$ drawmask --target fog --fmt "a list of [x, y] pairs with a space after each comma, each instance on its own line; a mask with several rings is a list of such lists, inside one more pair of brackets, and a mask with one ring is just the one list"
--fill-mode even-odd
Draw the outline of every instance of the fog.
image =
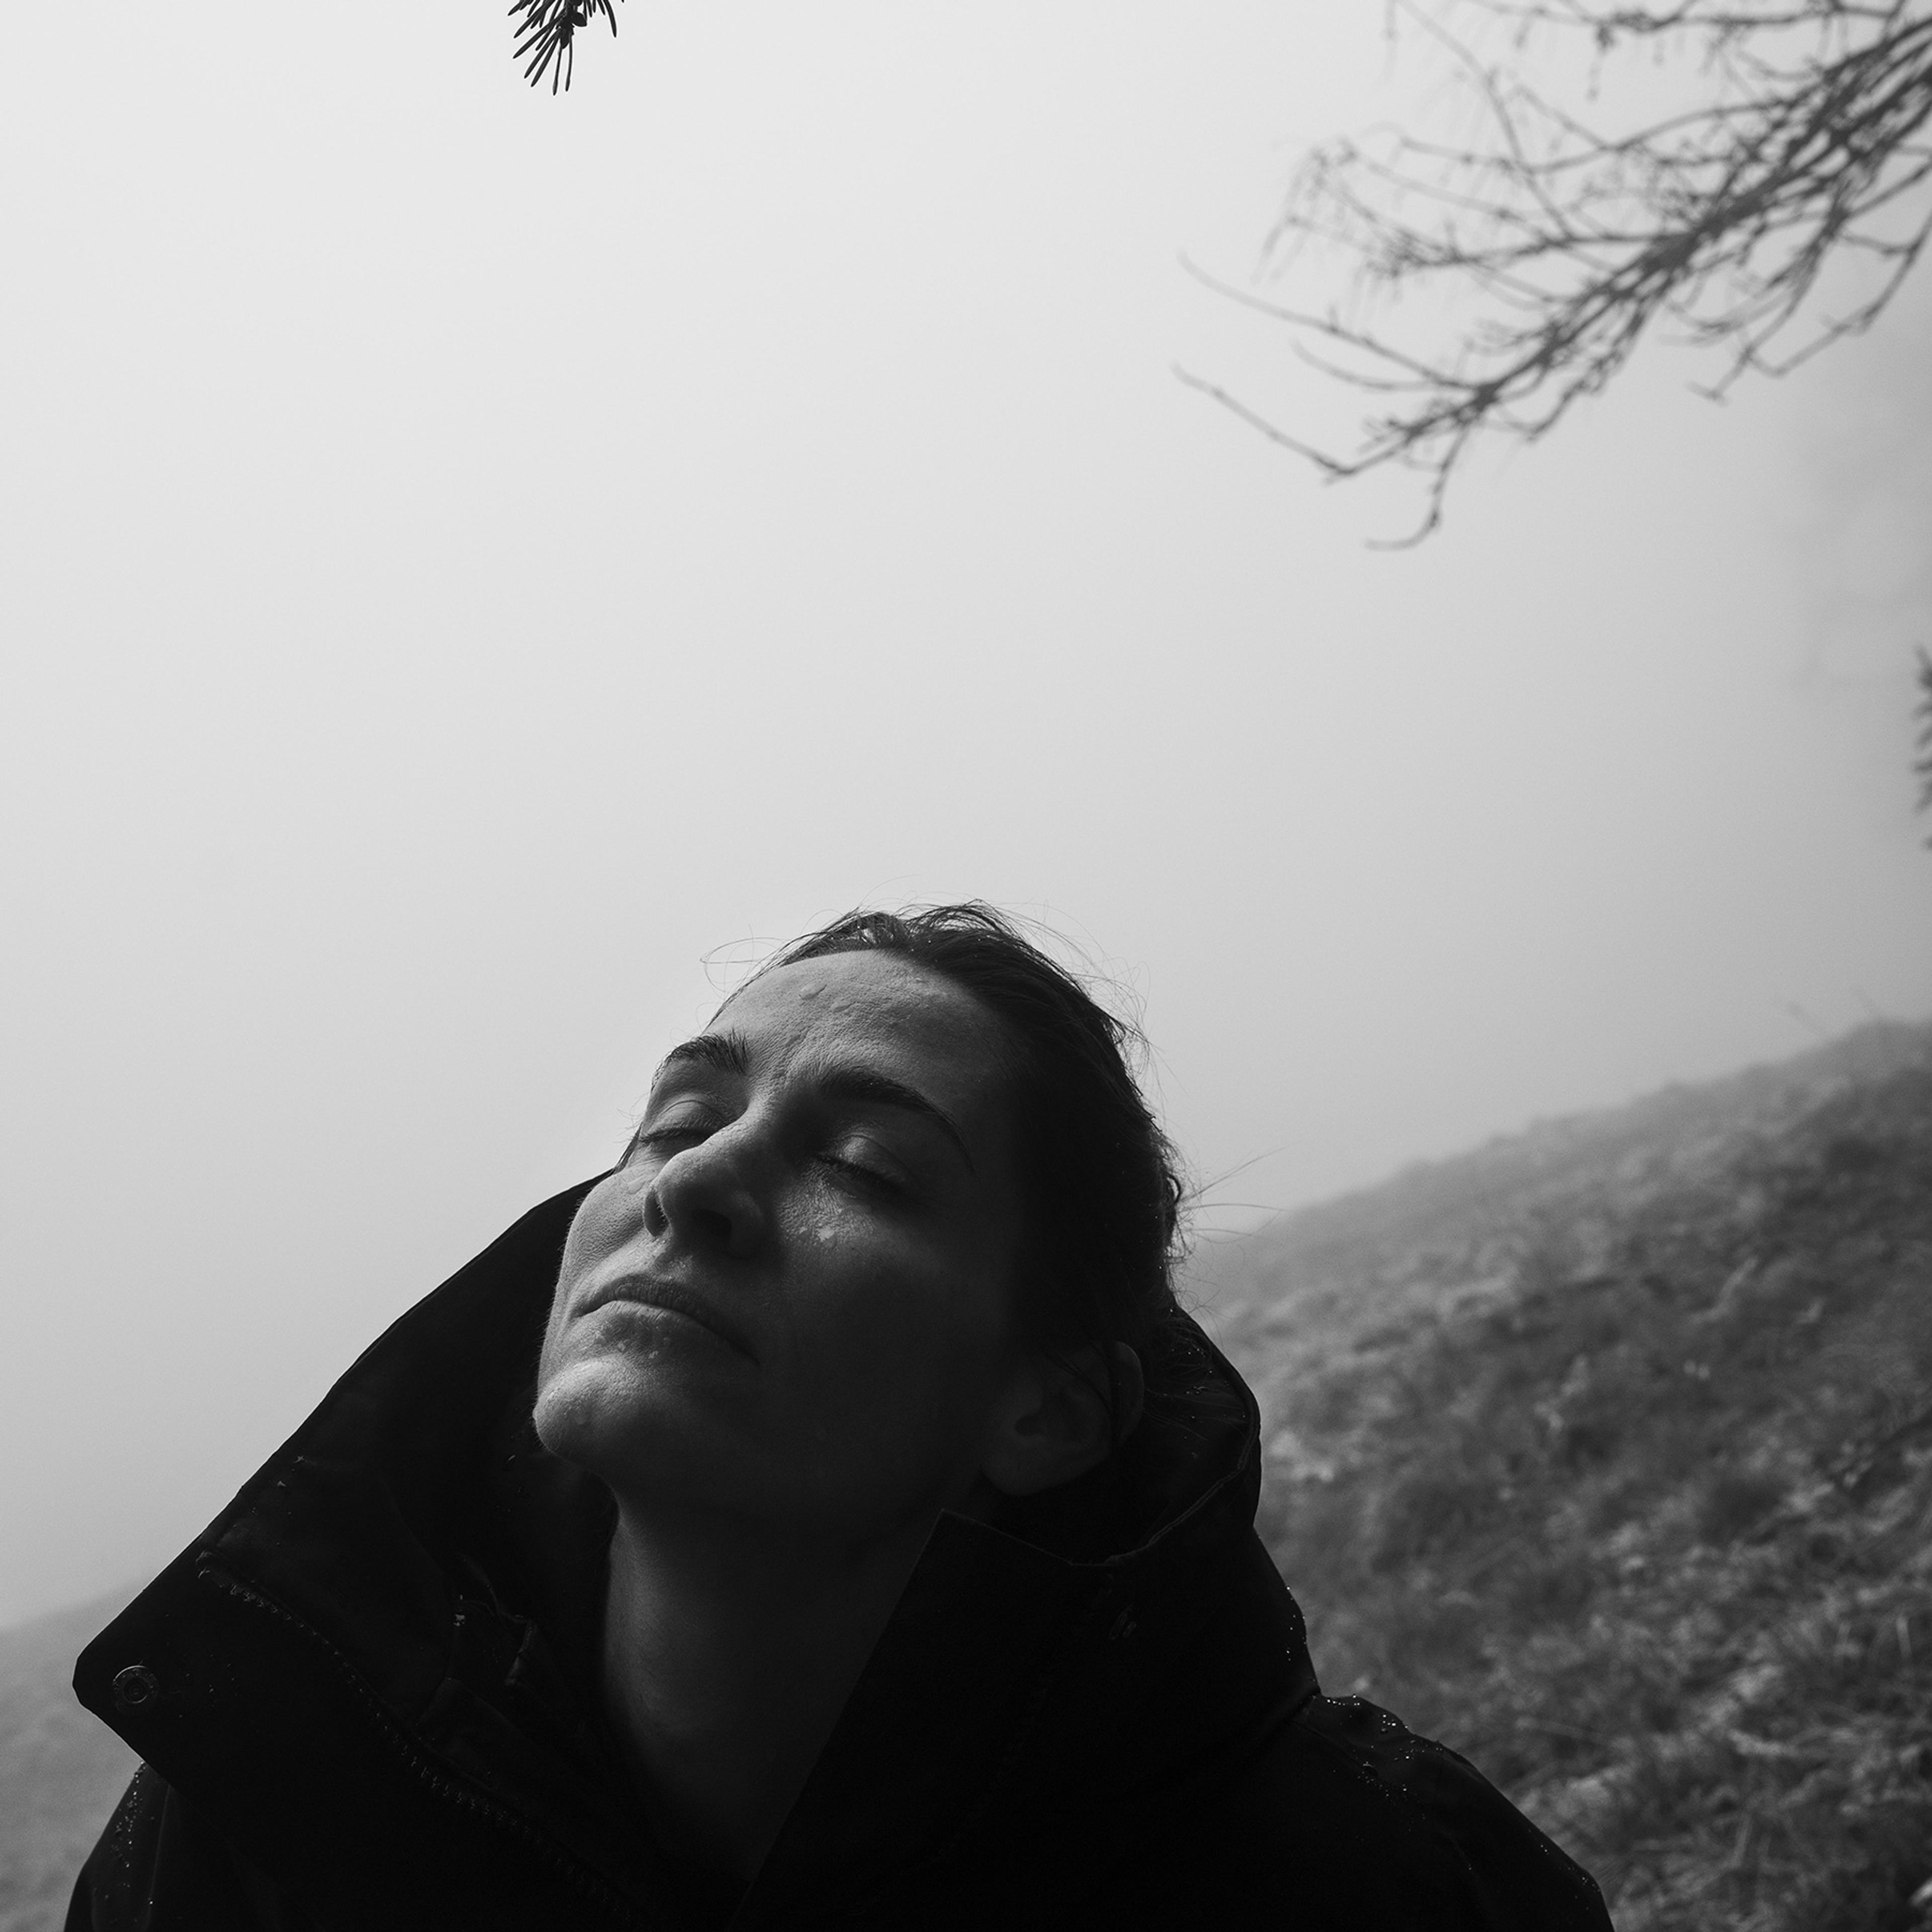
[[1932, 382], [1925, 292], [1799, 377], [1699, 400], [1708, 366], [1659, 351], [1538, 448], [1480, 457], [1420, 549], [1370, 550], [1415, 514], [1400, 490], [1332, 488], [1175, 379], [1179, 364], [1294, 422], [1333, 422], [1337, 402], [1268, 325], [1186, 277], [1180, 254], [1245, 283], [1300, 146], [1396, 110], [1416, 74], [1388, 64], [1378, 9], [1242, 1], [625, 4], [619, 38], [587, 38], [568, 98], [522, 86], [500, 8], [217, 4], [188, 16], [121, 4], [22, 14], [0, 81], [0, 757], [8, 918], [1, 1622], [146, 1575], [196, 1532], [380, 1328], [538, 1199], [608, 1162], [656, 1058], [760, 949], [850, 906], [980, 895], [1048, 922], [1139, 1003], [1166, 1118], [1204, 1180], [1210, 1234], [1527, 1123], [1788, 1052], [1869, 1016], [1932, 1009], [1932, 860], [1912, 814], [1910, 645], [1932, 634]]

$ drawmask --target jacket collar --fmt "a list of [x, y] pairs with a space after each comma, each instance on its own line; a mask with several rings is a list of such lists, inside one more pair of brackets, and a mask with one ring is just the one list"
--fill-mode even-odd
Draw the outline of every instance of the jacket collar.
[[[308, 1874], [351, 1832], [407, 1838], [407, 1819], [359, 1817], [367, 1795], [393, 1786], [349, 1766], [322, 1783], [332, 1814], [275, 1803], [287, 1765], [314, 1754], [315, 1708], [331, 1711], [334, 1749], [413, 1763], [413, 1790], [462, 1803], [548, 1842], [559, 1868], [620, 1922], [680, 1923], [676, 1872], [652, 1848], [598, 1716], [595, 1659], [611, 1503], [599, 1484], [544, 1453], [529, 1424], [532, 1373], [566, 1232], [588, 1182], [536, 1208], [374, 1343], [203, 1535], [82, 1654], [74, 1680], [80, 1697], [192, 1801], [211, 1810], [274, 1871]], [[1260, 1696], [1313, 1691], [1298, 1615], [1251, 1530], [1259, 1481], [1258, 1414], [1246, 1386], [1191, 1322], [1172, 1330], [1167, 1384], [1113, 1471], [991, 1524], [942, 1517], [836, 1730], [738, 1916], [749, 1926], [800, 1896], [833, 1894], [854, 1873], [928, 1864], [997, 1818], [1095, 1804], [1238, 1726]], [[130, 1700], [128, 1670], [146, 1671], [155, 1694]], [[1201, 1669], [1207, 1650], [1239, 1668]]]

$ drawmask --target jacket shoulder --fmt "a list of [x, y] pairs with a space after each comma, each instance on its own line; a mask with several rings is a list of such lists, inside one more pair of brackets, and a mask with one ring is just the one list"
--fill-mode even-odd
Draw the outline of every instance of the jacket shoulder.
[[64, 1932], [316, 1932], [314, 1922], [200, 1815], [148, 1765], [141, 1765], [75, 1882]]
[[1377, 1922], [1359, 1906], [1378, 1899], [1390, 1925], [1468, 1928], [1468, 1932], [1611, 1932], [1610, 1922], [1595, 1882], [1466, 1760], [1447, 1746], [1412, 1732], [1389, 1712], [1360, 1699], [1315, 1696], [1271, 1732], [1244, 1784], [1242, 1810], [1265, 1861], [1352, 1906], [1336, 1913], [1336, 1924]]

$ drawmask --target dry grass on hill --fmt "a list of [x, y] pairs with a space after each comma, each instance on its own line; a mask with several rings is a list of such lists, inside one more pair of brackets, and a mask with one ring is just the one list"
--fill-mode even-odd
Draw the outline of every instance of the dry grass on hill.
[[76, 1874], [112, 1814], [136, 1764], [134, 1755], [121, 1740], [75, 1701], [70, 1684], [76, 1654], [125, 1604], [128, 1592], [0, 1631], [0, 1932], [52, 1932], [62, 1924]]
[[1464, 1752], [1597, 1874], [1623, 1932], [1880, 1932], [1932, 1922], [1912, 1898], [1932, 1876], [1932, 1028], [1875, 1028], [1796, 1063], [1524, 1136], [1296, 1220], [1257, 1239], [1245, 1274], [1223, 1258], [1214, 1325], [1260, 1390], [1272, 1438], [1262, 1528], [1306, 1609], [1325, 1688], [1366, 1695]]

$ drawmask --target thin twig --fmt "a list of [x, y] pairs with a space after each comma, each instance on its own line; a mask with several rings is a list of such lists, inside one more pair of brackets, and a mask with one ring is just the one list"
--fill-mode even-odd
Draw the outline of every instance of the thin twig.
[[[1471, 324], [1442, 350], [1387, 326], [1343, 320], [1321, 304], [1273, 302], [1186, 266], [1208, 286], [1281, 324], [1305, 355], [1334, 380], [1393, 400], [1363, 420], [1353, 452], [1325, 448], [1282, 428], [1209, 380], [1184, 378], [1334, 481], [1393, 464], [1426, 479], [1426, 535], [1438, 524], [1448, 478], [1478, 434], [1502, 434], [1526, 442], [1544, 434], [1619, 372], [1644, 338], [1663, 324], [1681, 341], [1724, 358], [1703, 390], [1718, 397], [1746, 374], [1782, 375], [1838, 340], [1868, 328], [1885, 310], [1932, 234], [1932, 217], [1900, 227], [1902, 208], [1932, 182], [1932, 0], [1814, 0], [1814, 4], [1645, 4], [1645, 0], [1468, 0], [1509, 23], [1518, 41], [1515, 68], [1496, 67], [1411, 0], [1392, 1], [1445, 56], [1480, 108], [1488, 143], [1460, 148], [1392, 129], [1314, 150], [1306, 160], [1268, 242], [1275, 272], [1306, 274], [1308, 244], [1338, 246], [1355, 257], [1354, 286], [1360, 296], [1448, 283], [1473, 292], [1482, 304]], [[1586, 118], [1531, 82], [1526, 65], [1538, 34], [1586, 33], [1597, 71], [1623, 52], [1667, 46], [1705, 97], [1695, 106], [1652, 117], [1622, 133]], [[1853, 302], [1820, 314], [1820, 285], [1837, 262], [1868, 262], [1884, 272]], [[1305, 353], [1312, 341], [1349, 359]]]

